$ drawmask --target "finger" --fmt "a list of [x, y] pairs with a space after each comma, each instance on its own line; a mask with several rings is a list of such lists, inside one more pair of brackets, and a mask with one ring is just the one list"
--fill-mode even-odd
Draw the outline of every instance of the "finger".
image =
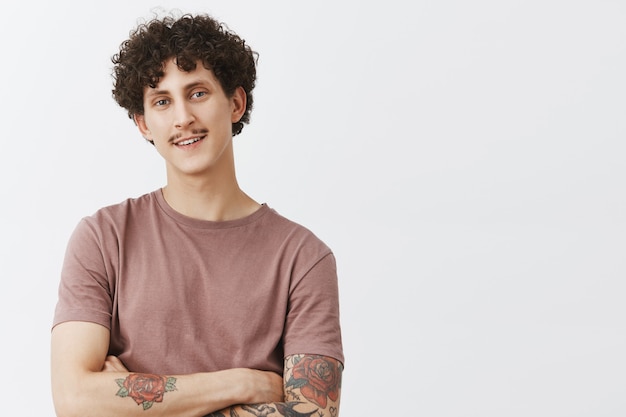
[[115, 356], [109, 355], [111, 356], [107, 356], [103, 365], [103, 369], [102, 370], [106, 372], [128, 372], [128, 370], [119, 359]]

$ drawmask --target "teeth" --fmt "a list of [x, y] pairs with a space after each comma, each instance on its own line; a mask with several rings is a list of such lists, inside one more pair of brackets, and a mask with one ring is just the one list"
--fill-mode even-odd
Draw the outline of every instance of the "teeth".
[[191, 139], [183, 141], [177, 143], [178, 146], [182, 146], [191, 144], [196, 142], [200, 140], [200, 138], [195, 138]]

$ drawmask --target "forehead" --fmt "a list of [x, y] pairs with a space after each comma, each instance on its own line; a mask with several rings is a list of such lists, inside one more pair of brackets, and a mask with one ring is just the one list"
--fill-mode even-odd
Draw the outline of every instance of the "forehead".
[[180, 90], [186, 90], [195, 86], [202, 85], [213, 88], [221, 88], [220, 84], [211, 70], [206, 69], [199, 60], [194, 70], [186, 71], [178, 67], [173, 59], [165, 62], [163, 66], [163, 75], [159, 80], [155, 87], [146, 86], [144, 90], [144, 95], [148, 96], [165, 92], [174, 92]]

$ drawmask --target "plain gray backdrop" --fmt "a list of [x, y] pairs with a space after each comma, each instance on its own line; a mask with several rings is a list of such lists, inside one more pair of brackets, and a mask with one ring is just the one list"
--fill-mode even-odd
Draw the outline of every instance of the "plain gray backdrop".
[[0, 378], [1, 408], [14, 416], [53, 416], [49, 377], [49, 335], [61, 265], [67, 239], [79, 219], [102, 207], [164, 186], [164, 163], [111, 97], [111, 57], [140, 18], [150, 18], [154, 8], [209, 12], [241, 35], [260, 54], [253, 120], [235, 140], [240, 185], [254, 198], [271, 205], [282, 214], [309, 227], [335, 251], [338, 261], [342, 319], [346, 359], [340, 415], [344, 417], [387, 415], [443, 417], [474, 416], [623, 416], [626, 409], [626, 259], [626, 122], [626, 2], [617, 0], [341, 1], [111, 1], [101, 2], [38, 0], [6, 3], [2, 10], [2, 116], [0, 239], [2, 374]]

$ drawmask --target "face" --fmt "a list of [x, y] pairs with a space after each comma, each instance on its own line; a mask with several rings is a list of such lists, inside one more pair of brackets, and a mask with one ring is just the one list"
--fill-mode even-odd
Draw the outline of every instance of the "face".
[[195, 70], [189, 72], [181, 71], [171, 59], [164, 65], [164, 74], [155, 88], [146, 87], [144, 91], [144, 115], [135, 115], [135, 120], [140, 131], [145, 138], [154, 142], [155, 147], [165, 160], [169, 177], [174, 176], [221, 175], [234, 169], [232, 149], [232, 123], [239, 121], [245, 111], [246, 95], [241, 87], [236, 90], [232, 97], [227, 97], [212, 72], [208, 70], [199, 62]]

